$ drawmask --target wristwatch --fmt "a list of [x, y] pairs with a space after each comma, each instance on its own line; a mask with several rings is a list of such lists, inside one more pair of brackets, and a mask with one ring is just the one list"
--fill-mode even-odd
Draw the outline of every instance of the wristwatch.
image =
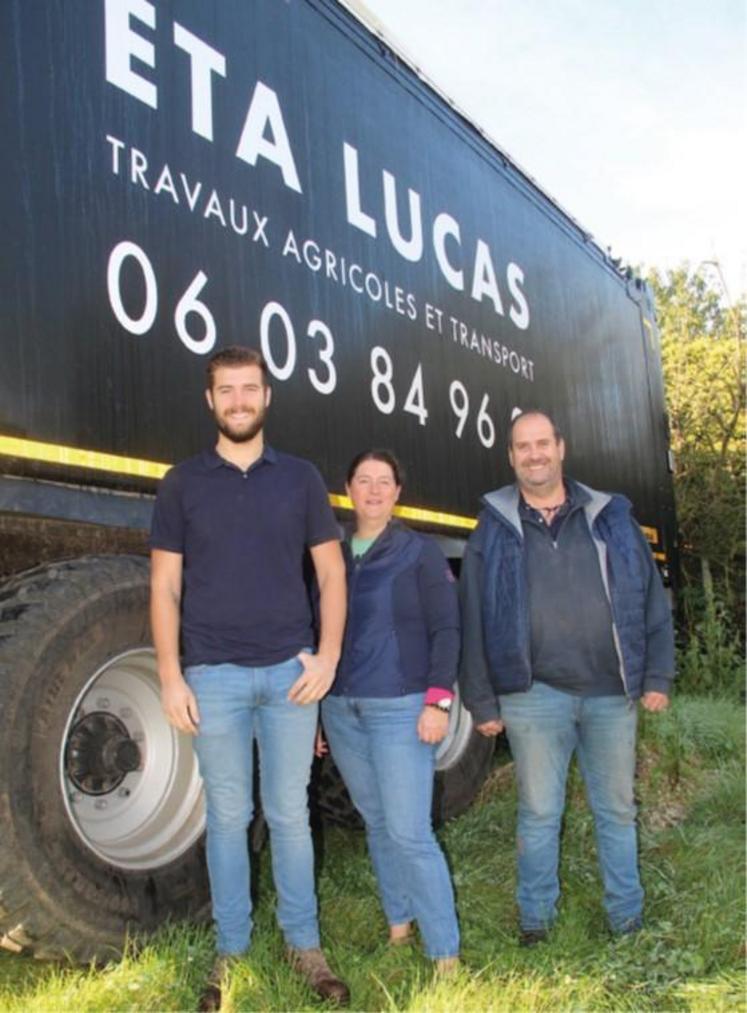
[[452, 704], [452, 698], [444, 698], [435, 703], [429, 703], [425, 706], [433, 707], [447, 714], [450, 712]]

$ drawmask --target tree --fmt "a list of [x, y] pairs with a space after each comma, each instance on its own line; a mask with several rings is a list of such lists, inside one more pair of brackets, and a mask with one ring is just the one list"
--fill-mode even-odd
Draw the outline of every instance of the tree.
[[711, 612], [720, 598], [736, 617], [741, 606], [745, 543], [745, 353], [747, 342], [747, 305], [743, 297], [734, 305], [704, 272], [702, 266], [693, 270], [687, 265], [666, 273], [652, 271], [647, 279], [654, 289], [661, 339], [665, 386], [675, 464], [675, 490], [685, 583], [702, 585], [706, 610]]

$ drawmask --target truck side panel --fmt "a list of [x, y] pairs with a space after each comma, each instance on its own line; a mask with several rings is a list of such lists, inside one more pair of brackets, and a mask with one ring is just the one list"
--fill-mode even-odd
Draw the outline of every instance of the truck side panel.
[[542, 406], [556, 414], [569, 438], [571, 471], [587, 482], [628, 492], [642, 521], [662, 534], [671, 512], [663, 412], [652, 400], [648, 376], [659, 364], [646, 353], [641, 290], [623, 280], [583, 232], [347, 12], [327, 0], [224, 0], [219, 5], [185, 0], [9, 0], [0, 13], [4, 94], [2, 216], [5, 227], [0, 263], [3, 292], [0, 435], [169, 464], [200, 449], [213, 430], [201, 396], [205, 354], [228, 343], [262, 344], [272, 366], [275, 390], [269, 436], [277, 445], [317, 461], [333, 491], [341, 492], [345, 464], [357, 450], [372, 443], [393, 447], [409, 468], [406, 502], [431, 511], [473, 517], [479, 493], [509, 479], [504, 450], [506, 428], [515, 407]]

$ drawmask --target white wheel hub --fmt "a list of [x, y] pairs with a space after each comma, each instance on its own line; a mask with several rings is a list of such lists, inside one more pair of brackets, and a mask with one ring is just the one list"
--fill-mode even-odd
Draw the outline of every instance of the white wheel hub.
[[[154, 651], [150, 649], [135, 649], [113, 658], [94, 674], [82, 690], [71, 711], [60, 750], [60, 777], [64, 801], [70, 820], [85, 844], [100, 858], [120, 868], [131, 870], [155, 868], [167, 865], [186, 851], [201, 835], [205, 825], [204, 796], [190, 737], [171, 728], [162, 712]], [[93, 740], [88, 753], [80, 747]], [[118, 768], [116, 756], [125, 758]]]

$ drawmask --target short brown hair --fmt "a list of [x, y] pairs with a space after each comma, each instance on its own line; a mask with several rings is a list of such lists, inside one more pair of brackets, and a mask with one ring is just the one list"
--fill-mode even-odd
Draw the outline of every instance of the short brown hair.
[[544, 417], [552, 426], [554, 437], [557, 444], [563, 438], [563, 434], [553, 418], [547, 411], [539, 408], [532, 408], [521, 411], [513, 417], [510, 423], [508, 433], [508, 448], [512, 449], [513, 432], [516, 424], [521, 420], [529, 416], [537, 416]]
[[207, 389], [212, 390], [215, 372], [219, 368], [225, 367], [230, 368], [244, 366], [256, 366], [261, 369], [263, 387], [270, 387], [267, 361], [259, 350], [245, 346], [231, 345], [223, 348], [211, 356], [207, 363], [206, 370]]

